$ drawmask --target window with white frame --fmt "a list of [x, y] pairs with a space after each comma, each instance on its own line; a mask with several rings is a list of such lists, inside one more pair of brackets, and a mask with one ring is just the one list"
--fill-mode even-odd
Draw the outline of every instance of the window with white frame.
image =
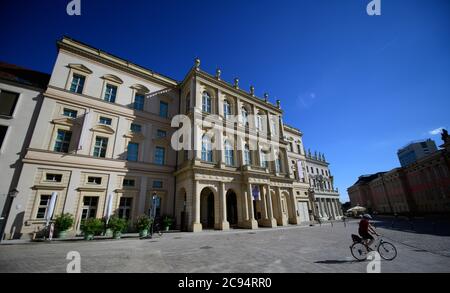
[[71, 139], [72, 135], [72, 132], [70, 131], [59, 129], [57, 131], [57, 136], [55, 142], [54, 151], [57, 152], [64, 153], [68, 153]]
[[96, 139], [93, 154], [94, 158], [95, 157], [105, 158], [106, 156], [108, 142], [108, 138], [104, 137], [101, 137], [97, 136]]
[[229, 101], [228, 100], [224, 100], [223, 109], [224, 113], [224, 117], [225, 119], [229, 119], [232, 114], [231, 105]]
[[268, 156], [267, 152], [263, 151], [261, 151], [261, 167], [266, 168], [268, 168], [269, 167]]
[[115, 103], [117, 92], [117, 86], [115, 86], [111, 84], [106, 84], [104, 99], [106, 101], [111, 103]]
[[225, 164], [228, 166], [233, 166], [234, 164], [234, 151], [233, 146], [230, 142], [226, 140], [225, 143]]
[[71, 118], [76, 118], [77, 116], [77, 111], [72, 109], [66, 108], [64, 108], [63, 111], [63, 116]]
[[142, 131], [142, 126], [140, 124], [132, 123], [131, 123], [130, 127], [130, 131], [133, 133], [141, 133]]
[[51, 195], [41, 195], [39, 200], [39, 204], [37, 210], [36, 219], [45, 219], [46, 217], [50, 201]]
[[208, 135], [204, 134], [202, 138], [202, 160], [208, 162], [213, 162], [213, 158], [212, 145], [211, 139]]
[[276, 173], [280, 173], [281, 171], [281, 158], [279, 154], [275, 161], [275, 163]]
[[112, 124], [112, 119], [107, 117], [100, 116], [99, 119], [99, 124], [101, 124], [111, 126]]
[[205, 91], [202, 96], [202, 110], [203, 112], [212, 113], [212, 101], [211, 97], [209, 93]]
[[90, 184], [101, 185], [102, 181], [102, 177], [89, 176], [87, 180], [88, 183]]
[[249, 126], [248, 116], [248, 112], [246, 108], [244, 107], [242, 107], [241, 112], [242, 122], [244, 126]]
[[85, 76], [74, 73], [72, 77], [72, 81], [69, 90], [74, 93], [82, 94], [83, 92], [85, 81]]
[[123, 187], [135, 187], [135, 180], [133, 179], [129, 179], [125, 178], [124, 180], [123, 178]]
[[132, 202], [132, 198], [128, 197], [121, 197], [120, 200], [118, 211], [118, 217], [124, 219], [129, 220], [131, 216]]
[[56, 174], [50, 173], [46, 173], [46, 177], [45, 181], [50, 182], [60, 183], [62, 180], [62, 174]]
[[252, 161], [251, 163], [251, 154], [250, 149], [248, 144], [246, 144], [244, 150], [244, 161], [245, 165], [251, 165]]
[[98, 205], [98, 197], [90, 197], [86, 196], [84, 197], [83, 198], [82, 215], [82, 219], [85, 220], [91, 218], [96, 218], [97, 211]]
[[258, 113], [257, 115], [257, 119], [256, 120], [257, 124], [256, 127], [258, 131], [262, 131], [263, 129], [263, 119], [261, 115], [261, 114]]

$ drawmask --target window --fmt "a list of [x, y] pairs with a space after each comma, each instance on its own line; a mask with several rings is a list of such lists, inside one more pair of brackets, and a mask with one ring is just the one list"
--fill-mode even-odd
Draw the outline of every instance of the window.
[[162, 165], [164, 165], [165, 155], [165, 149], [162, 147], [156, 147], [155, 154], [155, 164]]
[[55, 143], [54, 150], [55, 152], [68, 153], [71, 139], [72, 133], [73, 132], [69, 131], [59, 129], [57, 132], [57, 135]]
[[142, 126], [138, 124], [132, 123], [130, 127], [130, 131], [134, 133], [141, 133], [142, 131]]
[[190, 93], [188, 93], [186, 97], [185, 111], [186, 113], [190, 113], [190, 106], [191, 108], [190, 101]]
[[118, 212], [119, 219], [120, 218], [128, 220], [130, 219], [131, 214], [132, 198], [122, 197], [121, 196]]
[[89, 176], [87, 181], [90, 185], [91, 184], [101, 185], [102, 181], [102, 178], [100, 177], [95, 177]]
[[46, 181], [49, 182], [58, 182], [58, 183], [62, 181], [62, 174], [55, 174], [47, 173], [46, 176]]
[[106, 86], [104, 100], [111, 103], [115, 103], [117, 92], [117, 86], [111, 85], [112, 84], [107, 84]]
[[153, 188], [155, 188], [159, 189], [163, 188], [163, 182], [159, 180], [155, 180], [154, 182], [153, 180]]
[[46, 217], [48, 208], [50, 201], [51, 196], [49, 195], [41, 195], [36, 217], [36, 219], [45, 219]]
[[314, 174], [314, 169], [315, 168], [311, 167], [311, 173]]
[[84, 197], [83, 200], [82, 215], [82, 219], [86, 220], [84, 219], [94, 218], [96, 217], [98, 201], [98, 197]]
[[2, 148], [3, 142], [5, 138], [7, 131], [8, 127], [6, 126], [0, 125], [0, 149]]
[[85, 77], [81, 75], [75, 74], [73, 74], [72, 83], [71, 81], [70, 91], [74, 93], [82, 94], [85, 82]]
[[98, 157], [105, 158], [106, 156], [107, 146], [108, 142], [108, 138], [102, 137], [96, 137], [96, 140], [93, 155], [94, 157]]
[[110, 118], [104, 117], [100, 117], [99, 120], [99, 124], [107, 125], [111, 126], [109, 125], [112, 125], [112, 119]]
[[271, 122], [270, 120], [271, 129], [271, 133], [272, 135], [276, 135], [276, 122], [272, 120]]
[[280, 173], [281, 171], [281, 161], [280, 156], [278, 156], [275, 161], [275, 163], [276, 173]]
[[248, 110], [247, 112], [246, 108], [243, 107], [241, 111], [242, 121], [242, 122], [244, 126], [248, 126], [249, 125], [248, 118]]
[[266, 153], [263, 151], [261, 151], [261, 167], [266, 168], [270, 167], [269, 166], [269, 164], [267, 158], [267, 153]]
[[77, 116], [77, 111], [75, 110], [70, 109], [66, 108], [64, 108], [63, 111], [63, 116], [65, 116], [71, 118], [76, 118]]
[[262, 131], [263, 129], [263, 120], [261, 115], [259, 113], [257, 116], [257, 124], [256, 126], [257, 130]]
[[134, 187], [135, 185], [135, 180], [133, 179], [124, 179], [123, 182], [123, 186], [126, 187]]
[[244, 157], [245, 165], [251, 165], [251, 154], [250, 150], [249, 145], [245, 145], [244, 152]]
[[234, 152], [233, 147], [229, 141], [225, 141], [225, 164], [229, 166], [233, 166], [234, 164]]
[[202, 160], [208, 162], [212, 162], [213, 160], [212, 144], [211, 141], [210, 137], [206, 135], [205, 134], [202, 138]]
[[292, 152], [293, 152], [293, 146], [292, 142], [289, 142], [289, 151]]
[[0, 92], [0, 116], [3, 116], [12, 117], [20, 94], [2, 90]]
[[316, 168], [316, 174], [319, 174], [319, 170], [320, 169]]
[[157, 133], [157, 137], [159, 138], [163, 138], [167, 136], [167, 135], [166, 131], [162, 130], [159, 130], [158, 128]]
[[166, 102], [162, 102], [161, 100], [160, 104], [160, 107], [159, 116], [163, 118], [168, 118], [168, 104]]
[[223, 107], [224, 115], [225, 119], [228, 119], [231, 115], [232, 114], [231, 111], [231, 106], [229, 101], [225, 99]]
[[130, 161], [138, 161], [138, 157], [139, 145], [138, 143], [132, 143], [131, 141], [128, 145], [127, 154], [127, 160]]
[[211, 96], [205, 91], [202, 96], [202, 111], [209, 113], [211, 113], [212, 105]]
[[145, 96], [142, 94], [136, 94], [135, 97], [133, 105], [133, 107], [136, 111], [137, 110], [143, 111], [144, 107]]

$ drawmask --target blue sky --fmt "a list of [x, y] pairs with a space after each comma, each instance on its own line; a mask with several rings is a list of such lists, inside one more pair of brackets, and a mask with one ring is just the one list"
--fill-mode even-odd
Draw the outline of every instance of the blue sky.
[[196, 56], [200, 56], [203, 70], [214, 73], [217, 66], [222, 69], [223, 78], [230, 81], [239, 76], [241, 87], [246, 89], [254, 83], [258, 95], [268, 92], [272, 101], [279, 98], [285, 111], [285, 122], [300, 128], [304, 133], [305, 146], [325, 153], [343, 200], [348, 199], [346, 189], [354, 183], [359, 175], [386, 170], [399, 166], [395, 151], [410, 141], [430, 137], [441, 143], [439, 135], [432, 136], [429, 131], [442, 127], [450, 128], [450, 0], [382, 0], [382, 16], [370, 17], [365, 13], [369, 0], [335, 0], [283, 1], [245, 0], [238, 1], [174, 0], [154, 1], [82, 0], [82, 16], [68, 16], [65, 11], [68, 0], [5, 0], [0, 2], [0, 17], [2, 24], [0, 60], [51, 73], [56, 54], [55, 42], [64, 34], [181, 81]]

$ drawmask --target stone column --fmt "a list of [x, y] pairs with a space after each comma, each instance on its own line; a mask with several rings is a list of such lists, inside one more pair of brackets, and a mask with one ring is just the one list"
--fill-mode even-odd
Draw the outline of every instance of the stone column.
[[[276, 196], [278, 203], [279, 208], [278, 209], [279, 215], [279, 219], [277, 219], [277, 223], [278, 225], [287, 226], [288, 222], [287, 214], [283, 213], [283, 206], [281, 194], [281, 191], [279, 187], [276, 187]], [[289, 206], [287, 202], [286, 201], [286, 205], [289, 210]], [[286, 196], [285, 200], [288, 201], [290, 200]], [[287, 211], [286, 211], [287, 213], [289, 212]]]
[[139, 213], [140, 215], [145, 214], [146, 214], [145, 207], [146, 198], [147, 194], [147, 178], [146, 176], [142, 176], [140, 177], [141, 181], [139, 193], [139, 208], [138, 206]]
[[[300, 219], [298, 214], [297, 211], [297, 204], [296, 197], [295, 197], [293, 189], [290, 189], [289, 192], [289, 199], [288, 199], [291, 203], [292, 204], [288, 205], [288, 210], [290, 207], [291, 212], [288, 216], [288, 219], [290, 224], [294, 224], [296, 225], [300, 223]], [[309, 214], [308, 217], [309, 219]]]
[[220, 205], [219, 206], [220, 214], [220, 218], [219, 225], [216, 229], [223, 230], [229, 230], [230, 228], [229, 224], [227, 220], [227, 209], [226, 196], [225, 183], [220, 181], [219, 186], [219, 201]]
[[273, 206], [271, 197], [270, 192], [269, 185], [264, 185], [263, 189], [264, 189], [267, 211], [267, 219], [266, 226], [269, 227], [276, 227], [277, 225], [277, 221], [274, 219], [273, 214]]
[[198, 181], [194, 181], [193, 195], [193, 199], [194, 203], [193, 202], [194, 212], [193, 210], [194, 216], [194, 222], [192, 228], [192, 232], [198, 232], [202, 231], [202, 225], [200, 219], [200, 192], [201, 192]]
[[253, 204], [252, 189], [251, 184], [247, 184], [247, 187], [243, 186], [242, 190], [247, 189], [247, 190], [244, 194], [243, 192], [243, 197], [245, 197], [245, 201], [244, 202], [246, 206], [242, 208], [244, 209], [242, 210], [246, 210], [246, 217], [244, 222], [243, 225], [244, 228], [252, 229], [256, 229], [258, 228], [258, 224], [254, 216]]

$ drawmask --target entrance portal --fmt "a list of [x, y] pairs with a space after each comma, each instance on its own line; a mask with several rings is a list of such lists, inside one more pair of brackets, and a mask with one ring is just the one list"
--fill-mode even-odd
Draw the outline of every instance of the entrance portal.
[[236, 228], [238, 224], [238, 216], [237, 201], [237, 197], [234, 191], [230, 190], [229, 190], [226, 195], [227, 215], [227, 221], [228, 221], [231, 228]]

